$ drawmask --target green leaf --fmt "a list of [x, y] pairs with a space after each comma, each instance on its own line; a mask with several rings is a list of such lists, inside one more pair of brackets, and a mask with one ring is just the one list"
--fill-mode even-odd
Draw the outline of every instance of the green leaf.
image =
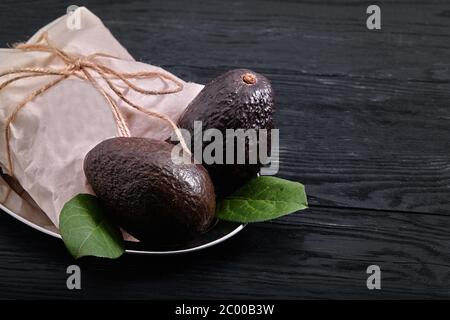
[[124, 253], [124, 242], [120, 230], [106, 219], [101, 203], [95, 196], [87, 194], [78, 194], [64, 205], [60, 215], [59, 229], [63, 240], [67, 248], [75, 259], [85, 256], [93, 256], [109, 258], [118, 258]]
[[224, 220], [243, 223], [252, 222], [259, 222], [269, 220], [301, 210], [306, 209], [308, 205], [305, 190], [303, 185], [299, 183], [270, 176], [263, 176], [255, 178], [231, 195], [221, 200], [218, 204], [216, 214], [217, 218]]

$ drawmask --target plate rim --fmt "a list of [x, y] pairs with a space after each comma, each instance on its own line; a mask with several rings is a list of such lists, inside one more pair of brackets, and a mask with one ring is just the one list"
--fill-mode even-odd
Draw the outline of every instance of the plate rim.
[[[125, 252], [129, 254], [142, 255], [174, 255], [187, 253], [202, 250], [216, 245], [232, 237], [244, 229], [247, 224], [245, 223], [240, 223], [235, 229], [221, 237], [210, 242], [190, 248], [176, 250], [156, 251], [125, 249]], [[0, 203], [0, 208], [12, 217], [30, 227], [36, 230], [48, 235], [63, 240], [60, 234], [47, 229], [28, 220], [6, 207], [4, 204]]]

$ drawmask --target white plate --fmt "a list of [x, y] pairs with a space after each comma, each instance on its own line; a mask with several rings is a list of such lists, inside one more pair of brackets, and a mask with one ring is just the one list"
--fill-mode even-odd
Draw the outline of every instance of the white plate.
[[[14, 218], [27, 225], [39, 231], [54, 237], [61, 239], [61, 236], [56, 228], [41, 209], [37, 206], [27, 193], [17, 184], [9, 178], [0, 174], [0, 204], [0, 208]], [[181, 245], [166, 247], [152, 247], [151, 245], [137, 242], [126, 242], [126, 252], [133, 254], [160, 255], [169, 255], [185, 253], [201, 250], [213, 246], [230, 238], [242, 230], [245, 226], [244, 224], [222, 221], [219, 220], [208, 232], [188, 242]], [[6, 198], [7, 192], [9, 194]]]

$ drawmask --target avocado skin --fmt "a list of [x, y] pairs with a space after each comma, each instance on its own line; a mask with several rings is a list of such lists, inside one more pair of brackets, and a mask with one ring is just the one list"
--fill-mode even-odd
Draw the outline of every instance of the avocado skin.
[[[220, 130], [224, 136], [226, 129], [272, 129], [274, 125], [273, 121], [274, 105], [273, 91], [269, 80], [262, 75], [247, 69], [234, 69], [219, 76], [206, 85], [203, 89], [189, 105], [178, 120], [178, 126], [189, 131], [192, 138], [201, 141], [201, 137], [194, 137], [194, 121], [202, 121], [203, 131], [212, 128]], [[261, 168], [261, 164], [247, 164], [203, 164], [210, 174], [215, 186], [218, 196], [223, 196], [231, 193], [243, 185], [257, 174]], [[247, 74], [253, 75], [256, 79], [256, 83], [250, 84], [244, 82], [243, 77]], [[270, 131], [268, 131], [268, 149], [270, 152]], [[209, 143], [202, 143], [203, 150]], [[245, 157], [248, 159], [248, 143]], [[224, 138], [224, 154], [226, 142]]]
[[215, 208], [215, 198], [214, 187], [208, 173], [201, 165], [189, 164], [174, 164], [171, 158], [172, 145], [162, 141], [140, 138], [133, 138], [119, 137], [106, 140], [94, 147], [86, 156], [84, 163], [85, 174], [95, 193], [103, 203], [114, 221], [126, 231], [141, 241], [150, 241], [161, 244], [174, 243], [186, 240], [206, 231], [214, 220]]

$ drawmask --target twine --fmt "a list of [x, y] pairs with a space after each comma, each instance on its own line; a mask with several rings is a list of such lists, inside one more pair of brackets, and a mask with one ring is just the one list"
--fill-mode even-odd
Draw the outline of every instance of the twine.
[[[119, 108], [111, 95], [106, 92], [95, 79], [91, 72], [98, 74], [119, 99], [123, 101], [131, 107], [151, 117], [155, 117], [164, 120], [171, 126], [179, 140], [182, 147], [189, 155], [191, 154], [177, 125], [167, 116], [158, 112], [145, 109], [126, 98], [123, 94], [111, 80], [113, 78], [121, 80], [123, 83], [133, 90], [144, 95], [165, 95], [180, 92], [183, 88], [183, 84], [173, 77], [160, 72], [145, 71], [129, 73], [121, 72], [116, 71], [94, 60], [98, 57], [118, 58], [116, 57], [102, 53], [95, 53], [88, 56], [82, 56], [69, 53], [62, 50], [56, 47], [49, 41], [48, 35], [45, 31], [38, 39], [36, 43], [30, 44], [23, 43], [15, 45], [15, 48], [24, 51], [49, 52], [59, 58], [65, 63], [65, 67], [57, 69], [51, 68], [18, 68], [7, 71], [0, 74], [0, 78], [9, 75], [15, 75], [15, 77], [7, 80], [0, 84], [0, 90], [17, 81], [28, 78], [47, 76], [58, 76], [56, 79], [52, 80], [40, 88], [33, 92], [17, 105], [7, 120], [5, 128], [6, 149], [8, 161], [8, 167], [9, 175], [13, 177], [13, 165], [10, 142], [10, 126], [14, 121], [19, 111], [34, 99], [70, 76], [74, 76], [82, 80], [87, 81], [99, 92], [103, 95], [110, 107], [120, 136], [126, 137], [130, 137], [130, 131], [124, 118]], [[155, 78], [155, 77], [167, 82], [175, 83], [175, 87], [161, 90], [146, 90], [131, 83], [128, 79], [132, 79]]]

